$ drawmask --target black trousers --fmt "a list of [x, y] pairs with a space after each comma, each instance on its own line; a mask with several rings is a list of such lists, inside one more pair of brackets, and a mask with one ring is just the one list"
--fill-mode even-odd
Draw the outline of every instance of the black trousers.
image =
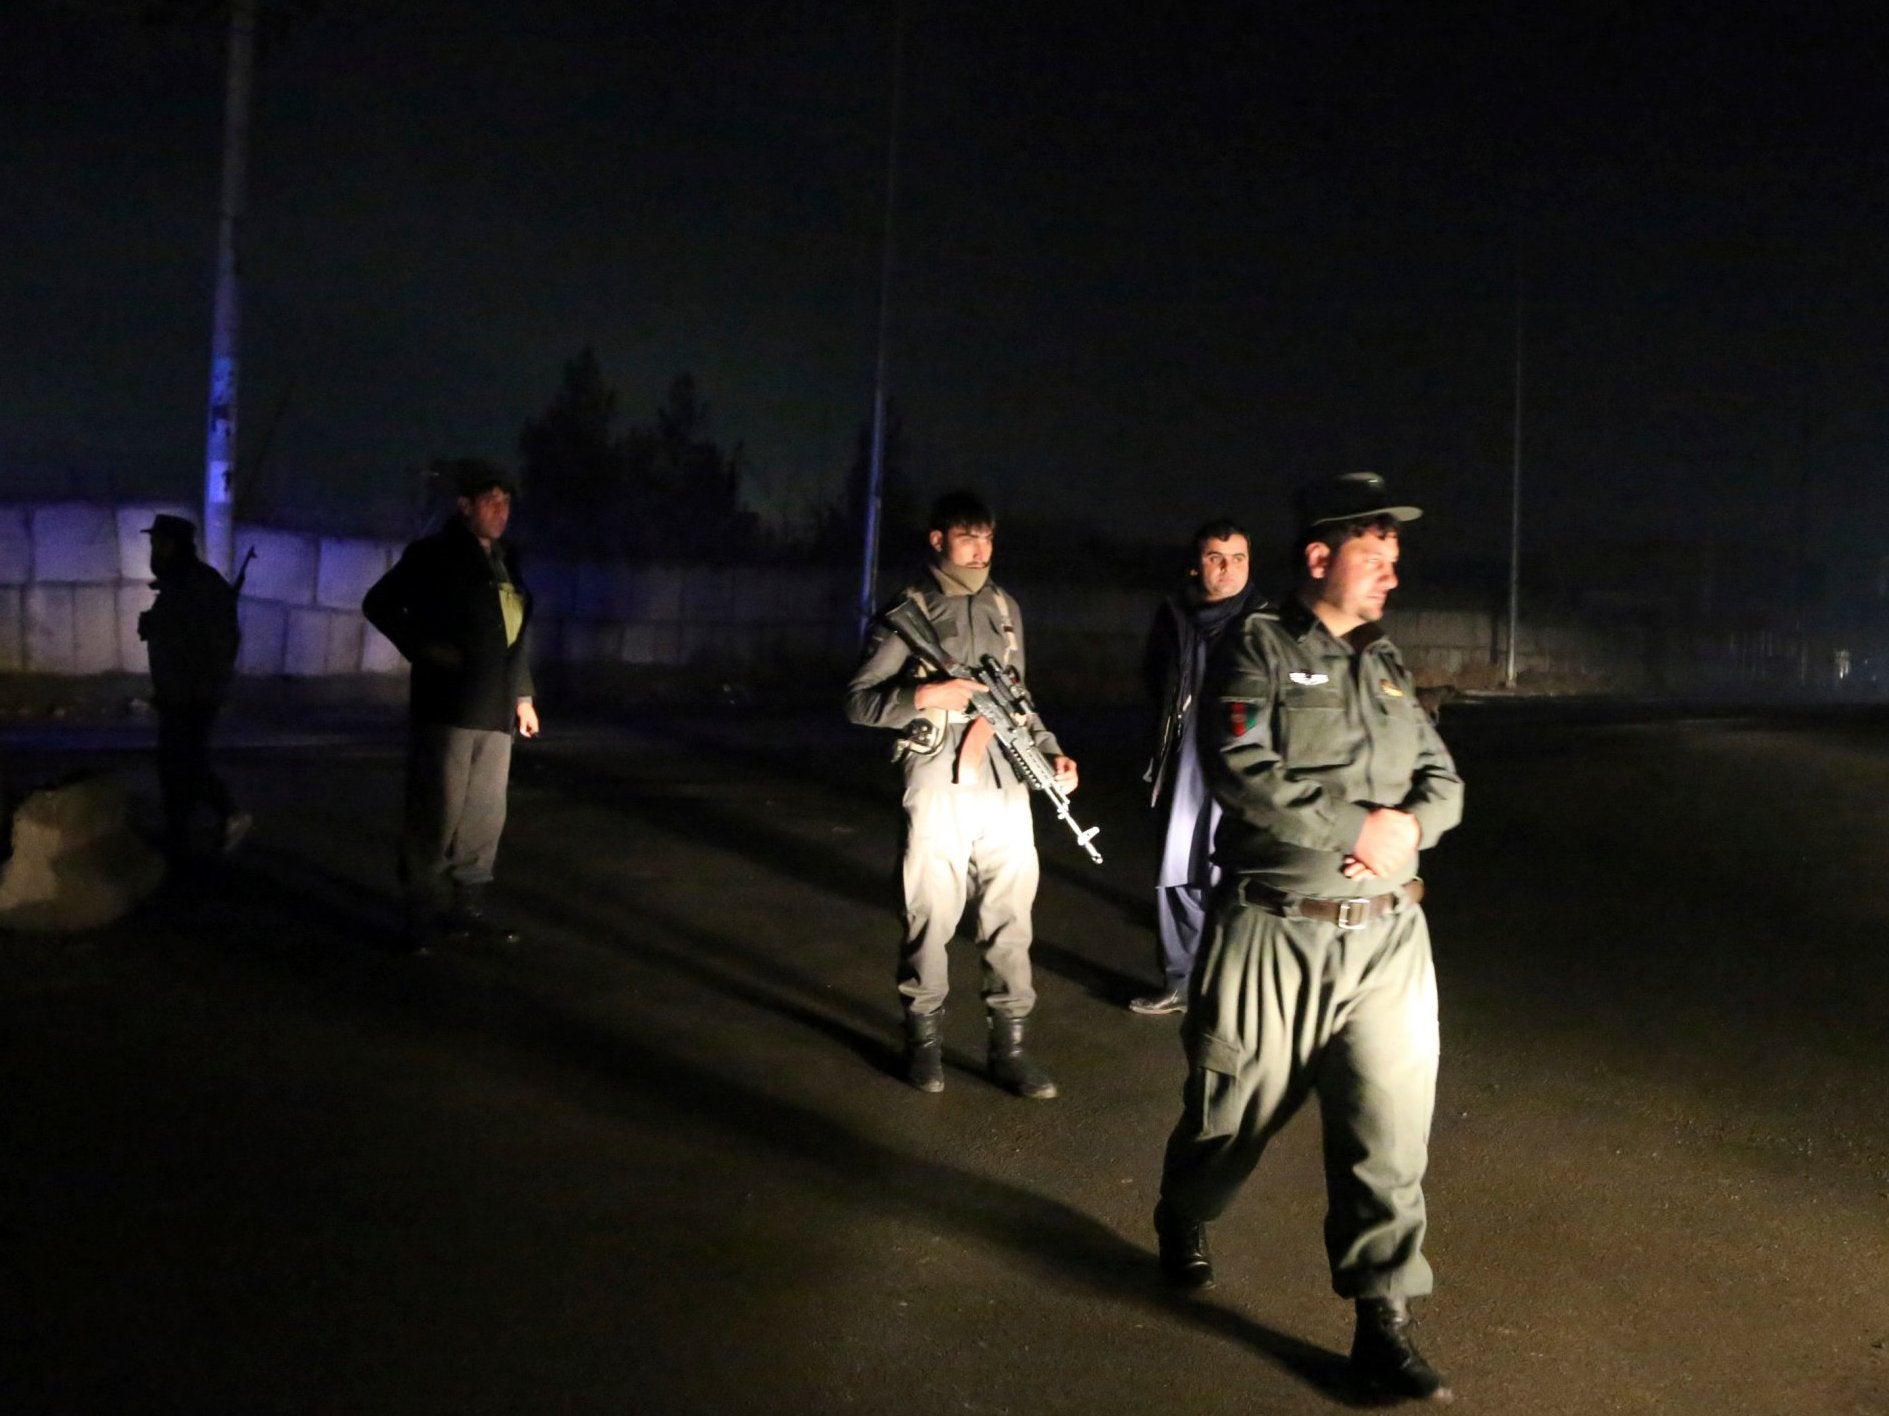
[[174, 855], [181, 855], [187, 847], [191, 820], [199, 806], [206, 806], [221, 819], [228, 817], [233, 808], [232, 797], [210, 763], [211, 734], [221, 705], [216, 703], [159, 703], [158, 708], [158, 766], [165, 821], [166, 847]]

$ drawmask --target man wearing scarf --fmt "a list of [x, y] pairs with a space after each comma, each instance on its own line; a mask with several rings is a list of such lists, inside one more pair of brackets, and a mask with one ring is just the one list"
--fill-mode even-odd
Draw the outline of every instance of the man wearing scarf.
[[[979, 685], [974, 680], [928, 678], [902, 639], [882, 624], [873, 628], [847, 692], [847, 718], [858, 725], [899, 730], [907, 826], [902, 868], [905, 926], [897, 977], [906, 1017], [906, 1079], [923, 1092], [943, 1090], [941, 1029], [948, 986], [947, 947], [973, 894], [989, 1035], [989, 1076], [1018, 1096], [1042, 1100], [1056, 1095], [1055, 1083], [1024, 1051], [1025, 1020], [1036, 1002], [1030, 968], [1031, 910], [1040, 876], [1027, 786], [969, 705]], [[940, 498], [930, 516], [928, 571], [901, 594], [921, 605], [946, 651], [959, 662], [979, 665], [987, 654], [1021, 678], [1025, 667], [1021, 616], [1016, 602], [989, 578], [995, 521], [987, 505], [972, 492], [955, 492]], [[1039, 719], [1031, 725], [1035, 741], [1066, 792], [1077, 786], [1077, 766]]]
[[1208, 893], [1217, 876], [1210, 862], [1213, 833], [1221, 812], [1207, 788], [1194, 729], [1199, 693], [1209, 650], [1227, 626], [1264, 601], [1249, 584], [1249, 537], [1235, 522], [1223, 519], [1208, 522], [1195, 531], [1188, 585], [1163, 601], [1152, 626], [1144, 668], [1144, 683], [1161, 714], [1154, 753], [1143, 779], [1151, 784], [1151, 803], [1165, 821], [1164, 841], [1156, 885], [1158, 961], [1164, 980], [1160, 990], [1131, 1000], [1130, 1010], [1148, 1016], [1184, 1012], [1188, 979], [1205, 923]]

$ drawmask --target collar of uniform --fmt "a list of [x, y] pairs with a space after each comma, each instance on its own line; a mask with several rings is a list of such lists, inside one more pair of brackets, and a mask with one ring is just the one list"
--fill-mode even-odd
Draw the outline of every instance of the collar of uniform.
[[1386, 631], [1376, 622], [1365, 621], [1344, 636], [1331, 635], [1315, 612], [1297, 595], [1287, 596], [1279, 611], [1279, 619], [1284, 628], [1302, 643], [1311, 635], [1324, 629], [1328, 638], [1358, 654], [1362, 654], [1387, 639]]

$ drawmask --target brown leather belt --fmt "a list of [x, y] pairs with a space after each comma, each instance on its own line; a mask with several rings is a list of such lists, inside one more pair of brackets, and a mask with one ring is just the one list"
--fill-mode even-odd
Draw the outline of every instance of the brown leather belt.
[[1303, 918], [1335, 924], [1342, 930], [1360, 929], [1406, 906], [1419, 903], [1424, 895], [1424, 883], [1419, 877], [1391, 891], [1376, 895], [1339, 899], [1299, 896], [1278, 890], [1253, 877], [1237, 877], [1232, 889], [1241, 902], [1289, 918]]

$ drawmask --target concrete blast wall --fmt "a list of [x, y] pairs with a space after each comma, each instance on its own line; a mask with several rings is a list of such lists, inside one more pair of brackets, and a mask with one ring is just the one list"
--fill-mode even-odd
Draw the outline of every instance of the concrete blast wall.
[[[539, 560], [525, 566], [537, 607], [533, 650], [544, 667], [699, 671], [741, 680], [844, 671], [857, 653], [851, 571], [826, 567], [600, 563]], [[152, 600], [144, 529], [160, 511], [196, 519], [191, 506], [141, 503], [117, 506], [64, 502], [0, 505], [0, 672], [81, 675], [145, 672], [146, 659], [135, 621]], [[243, 631], [240, 674], [305, 678], [402, 672], [404, 666], [393, 646], [364, 622], [359, 607], [364, 593], [398, 559], [400, 543], [238, 525], [237, 555], [254, 549], [239, 607]], [[1051, 581], [1009, 582], [1023, 608], [1033, 680], [1104, 702], [1137, 697], [1140, 658], [1155, 602], [1149, 594]], [[1389, 627], [1424, 683], [1487, 679], [1503, 655], [1502, 623], [1489, 612], [1418, 608], [1394, 613]], [[1521, 668], [1606, 676], [1636, 672], [1643, 666], [1644, 644], [1578, 626], [1526, 624], [1518, 648]]]

